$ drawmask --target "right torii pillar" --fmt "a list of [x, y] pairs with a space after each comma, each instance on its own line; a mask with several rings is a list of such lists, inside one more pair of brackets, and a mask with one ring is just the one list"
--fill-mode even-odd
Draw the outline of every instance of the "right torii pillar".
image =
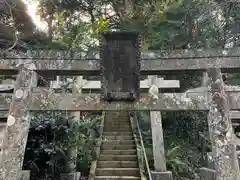
[[201, 169], [202, 175], [202, 180], [235, 180], [239, 174], [239, 166], [237, 160], [234, 156], [236, 151], [235, 145], [233, 143], [233, 134], [232, 125], [230, 117], [230, 113], [229, 104], [228, 98], [225, 92], [223, 78], [222, 80], [222, 75], [220, 69], [213, 68], [208, 70], [208, 77], [210, 78], [211, 86], [211, 97], [209, 105], [208, 123], [209, 125], [210, 138], [212, 143], [212, 152], [215, 172], [210, 170], [209, 170], [208, 174], [212, 174], [211, 178], [206, 172], [208, 169], [205, 168]]

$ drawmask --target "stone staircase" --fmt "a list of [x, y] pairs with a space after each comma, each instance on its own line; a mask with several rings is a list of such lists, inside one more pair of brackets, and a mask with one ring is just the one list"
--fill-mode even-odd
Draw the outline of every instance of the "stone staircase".
[[106, 112], [104, 124], [103, 135], [103, 139], [100, 151], [100, 156], [97, 162], [96, 170], [95, 175], [95, 179], [100, 180], [105, 180], [109, 179], [113, 180], [140, 180], [140, 172], [137, 157], [137, 152], [130, 121], [129, 117], [128, 112]]

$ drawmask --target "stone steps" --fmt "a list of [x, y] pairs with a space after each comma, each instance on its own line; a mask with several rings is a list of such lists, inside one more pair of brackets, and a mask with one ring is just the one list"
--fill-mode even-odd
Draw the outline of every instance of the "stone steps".
[[115, 124], [124, 125], [124, 123], [129, 124], [130, 124], [130, 121], [128, 120], [123, 120], [119, 118], [114, 118], [116, 119], [112, 118], [111, 120], [112, 121], [107, 124]]
[[118, 132], [132, 132], [132, 130], [129, 123], [129, 125], [123, 124], [125, 125], [113, 125], [109, 124], [104, 127], [104, 132], [113, 132], [111, 131]]
[[101, 154], [105, 154], [118, 155], [135, 155], [136, 153], [136, 149], [129, 149], [127, 150], [103, 150], [102, 149]]
[[137, 156], [135, 155], [109, 155], [103, 154], [105, 155], [100, 155], [100, 156], [99, 160], [102, 161], [137, 161]]
[[112, 123], [106, 124], [104, 128], [126, 128], [131, 129], [131, 124], [128, 122], [115, 122], [117, 123]]
[[108, 128], [110, 129], [106, 129], [106, 132], [114, 131], [115, 132], [128, 132], [132, 129], [121, 128], [117, 129], [119, 128], [110, 128], [112, 129]]
[[103, 136], [133, 136], [132, 132], [119, 132], [110, 131], [106, 132], [103, 132]]
[[132, 136], [104, 136], [104, 140], [132, 140], [135, 138]]
[[132, 150], [134, 149], [135, 151], [136, 149], [136, 145], [106, 145], [101, 147], [103, 151], [104, 150], [130, 150], [128, 149]]
[[138, 168], [138, 164], [137, 161], [99, 161], [97, 165], [97, 167], [102, 168]]
[[107, 137], [103, 140], [102, 145], [134, 145], [135, 144], [134, 140], [107, 140], [106, 141]]
[[[104, 131], [107, 132], [105, 130], [110, 129], [110, 128], [113, 129], [128, 129], [128, 132], [131, 132], [131, 127], [130, 127], [127, 125], [109, 125], [105, 127], [104, 127]], [[115, 130], [111, 130], [113, 131]], [[111, 127], [109, 127], [109, 126], [110, 126]]]
[[133, 135], [130, 121], [128, 115], [128, 113], [124, 112], [117, 113], [113, 112], [107, 112], [105, 118], [102, 142], [100, 150], [100, 154], [99, 158], [97, 162], [95, 174], [95, 179], [100, 180], [140, 180], [140, 173], [137, 156], [137, 152], [135, 143]]
[[96, 176], [95, 179], [98, 180], [141, 180], [141, 178], [140, 177], [130, 176]]
[[111, 175], [118, 176], [139, 176], [139, 168], [97, 168], [96, 171], [96, 176], [113, 176]]

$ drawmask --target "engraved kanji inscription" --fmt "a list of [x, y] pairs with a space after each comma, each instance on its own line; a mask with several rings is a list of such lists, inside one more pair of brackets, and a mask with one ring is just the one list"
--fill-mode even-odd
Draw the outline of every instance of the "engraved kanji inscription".
[[140, 80], [140, 42], [139, 37], [137, 33], [121, 32], [113, 32], [107, 33], [102, 34], [101, 43], [100, 56], [101, 54], [101, 64], [102, 86], [102, 100], [113, 101], [118, 100], [123, 101], [128, 100], [133, 101], [139, 98]]

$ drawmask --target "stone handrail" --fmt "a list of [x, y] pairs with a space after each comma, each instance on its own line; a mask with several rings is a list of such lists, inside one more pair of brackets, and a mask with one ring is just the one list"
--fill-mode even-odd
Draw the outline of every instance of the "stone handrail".
[[[148, 160], [145, 149], [144, 145], [141, 131], [139, 125], [138, 120], [135, 113], [133, 111], [131, 114], [130, 112], [130, 116], [132, 127], [133, 129], [134, 127], [137, 131], [139, 137], [138, 139], [134, 133], [135, 140], [137, 145], [140, 146], [141, 150], [143, 153], [143, 159], [142, 159], [141, 154], [138, 153], [138, 160], [141, 161], [142, 160], [142, 162], [143, 160], [142, 165], [140, 161], [139, 163], [140, 168], [144, 168], [144, 163], [145, 165], [148, 177], [149, 180], [152, 180], [151, 172], [149, 167]], [[144, 176], [142, 172], [140, 172], [142, 177], [143, 176]], [[138, 141], [140, 141], [140, 145], [139, 143]], [[133, 113], [133, 117], [132, 115]]]

